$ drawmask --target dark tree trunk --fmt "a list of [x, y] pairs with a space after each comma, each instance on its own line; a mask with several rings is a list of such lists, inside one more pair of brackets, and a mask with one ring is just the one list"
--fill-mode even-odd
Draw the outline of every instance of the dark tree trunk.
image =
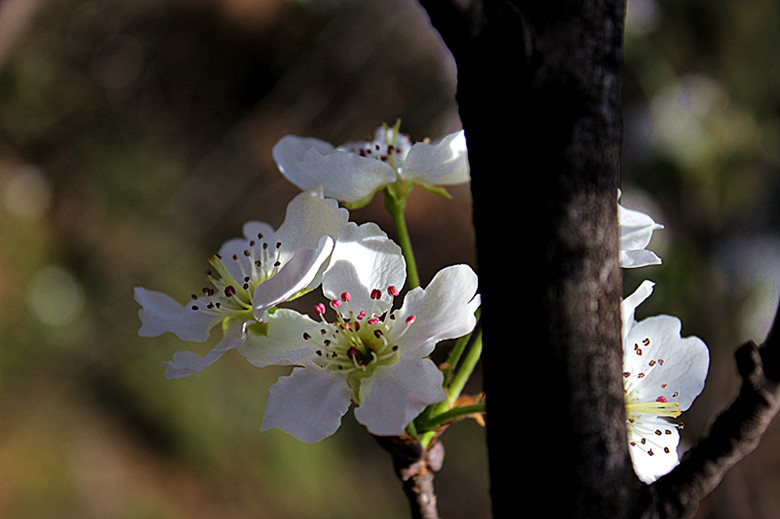
[[513, 517], [534, 502], [543, 503], [545, 515], [558, 518], [635, 517], [637, 481], [632, 472], [625, 437], [619, 302], [622, 295], [622, 277], [618, 263], [617, 190], [620, 170], [622, 45], [624, 6], [622, 0], [562, 2], [422, 2], [455, 57], [458, 73], [457, 101], [469, 148], [484, 326], [483, 368], [487, 398], [487, 431], [494, 517]]

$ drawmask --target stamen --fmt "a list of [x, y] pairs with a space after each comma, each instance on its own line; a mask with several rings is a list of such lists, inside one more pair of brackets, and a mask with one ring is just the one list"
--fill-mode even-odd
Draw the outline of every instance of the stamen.
[[628, 415], [639, 414], [648, 414], [667, 417], [675, 418], [680, 416], [682, 412], [679, 408], [679, 403], [675, 402], [668, 402], [664, 401], [626, 403], [626, 411]]

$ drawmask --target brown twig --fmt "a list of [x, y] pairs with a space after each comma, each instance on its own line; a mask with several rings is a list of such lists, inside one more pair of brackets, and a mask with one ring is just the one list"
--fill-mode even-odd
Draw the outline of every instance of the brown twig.
[[423, 449], [419, 442], [407, 437], [388, 437], [376, 436], [377, 441], [392, 456], [394, 469], [397, 476], [402, 483], [402, 487], [411, 508], [411, 515], [413, 519], [439, 519], [436, 495], [434, 491], [434, 473], [441, 468], [444, 457], [444, 447], [439, 441], [433, 441], [427, 450]]
[[[717, 486], [731, 467], [750, 453], [756, 448], [763, 434], [780, 409], [780, 337], [771, 332], [761, 348], [751, 341], [738, 349], [735, 355], [737, 368], [742, 380], [740, 392], [730, 406], [714, 420], [707, 435], [684, 455], [679, 466], [651, 486], [652, 505], [659, 517], [666, 519], [691, 517], [695, 512], [699, 502]], [[775, 326], [778, 326], [779, 313], [775, 318]]]

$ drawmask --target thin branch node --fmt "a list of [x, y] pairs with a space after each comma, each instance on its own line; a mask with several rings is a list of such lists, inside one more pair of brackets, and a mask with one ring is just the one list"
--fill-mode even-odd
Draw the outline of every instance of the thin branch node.
[[762, 385], [764, 378], [763, 365], [760, 353], [757, 345], [753, 341], [749, 341], [735, 351], [735, 358], [738, 372], [742, 379], [751, 386], [754, 390], [758, 391]]

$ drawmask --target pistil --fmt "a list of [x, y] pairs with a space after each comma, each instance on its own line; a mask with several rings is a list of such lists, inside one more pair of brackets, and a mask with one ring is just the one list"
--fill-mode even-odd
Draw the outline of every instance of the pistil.
[[[303, 339], [315, 345], [315, 352], [318, 358], [318, 363], [324, 367], [344, 372], [347, 376], [360, 378], [370, 375], [377, 366], [394, 364], [398, 359], [398, 345], [389, 343], [387, 337], [395, 325], [405, 327], [398, 336], [402, 336], [415, 321], [416, 317], [412, 315], [405, 319], [403, 324], [395, 322], [395, 317], [389, 310], [381, 315], [376, 314], [375, 302], [382, 298], [383, 291], [374, 288], [370, 294], [372, 301], [372, 309], [351, 309], [352, 295], [348, 292], [343, 292], [338, 299], [330, 300], [329, 305], [336, 313], [336, 322], [328, 322], [324, 316], [327, 310], [326, 304], [320, 303], [315, 306], [315, 314], [319, 316], [322, 324], [318, 329], [303, 334]], [[389, 287], [386, 291], [392, 298], [399, 294], [397, 287]]]

